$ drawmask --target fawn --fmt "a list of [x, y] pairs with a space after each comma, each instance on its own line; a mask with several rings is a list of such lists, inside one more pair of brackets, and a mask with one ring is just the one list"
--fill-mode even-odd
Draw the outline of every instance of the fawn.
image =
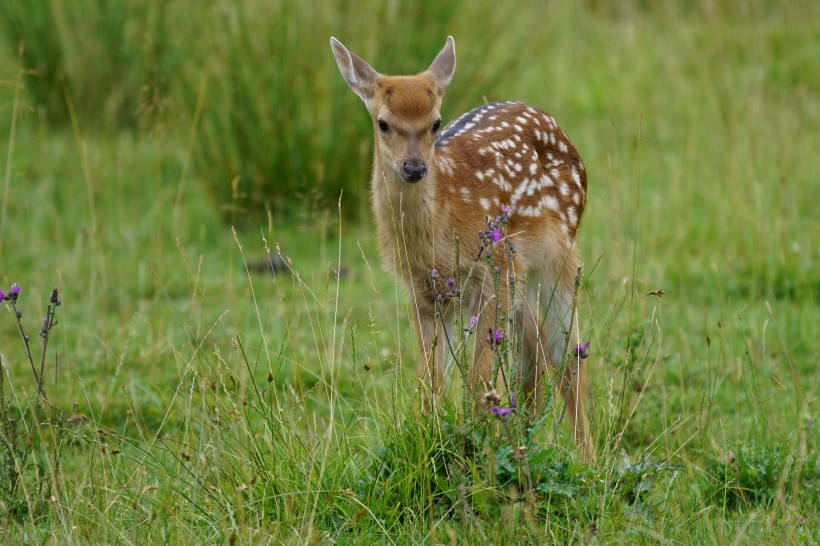
[[[464, 281], [462, 305], [467, 305], [477, 333], [468, 380], [473, 395], [507, 386], [493, 380], [494, 363], [493, 332], [497, 331], [499, 316], [512, 318], [501, 325], [517, 328], [523, 339], [519, 378], [504, 378], [520, 381], [524, 400], [535, 407], [542, 401], [547, 363], [558, 368], [564, 361], [560, 384], [581, 458], [591, 459], [595, 457], [586, 414], [587, 380], [581, 356], [567, 347], [578, 347], [572, 323], [578, 260], [575, 238], [585, 203], [586, 173], [578, 153], [551, 116], [529, 105], [511, 102], [495, 102], [473, 109], [441, 128], [440, 104], [455, 71], [455, 44], [451, 36], [427, 70], [414, 76], [388, 76], [379, 73], [331, 36], [331, 50], [347, 85], [363, 100], [374, 122], [375, 151], [371, 188], [380, 252], [387, 266], [404, 279], [412, 305], [412, 320], [419, 348], [418, 373], [422, 395], [434, 401], [440, 392], [446, 357], [454, 306], [441, 306], [444, 278], [450, 286]], [[484, 251], [500, 257], [504, 252], [497, 233], [486, 235], [502, 221], [515, 244], [506, 246], [509, 258], [498, 260], [496, 267], [475, 257]], [[436, 318], [436, 310], [444, 308], [446, 316]], [[504, 290], [495, 288], [500, 277]]]

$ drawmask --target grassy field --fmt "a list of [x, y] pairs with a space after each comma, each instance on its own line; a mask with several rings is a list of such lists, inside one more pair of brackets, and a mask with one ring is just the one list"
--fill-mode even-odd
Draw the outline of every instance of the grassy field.
[[[14, 46], [0, 54], [0, 289], [22, 286], [18, 299], [1, 303], [0, 543], [417, 543], [820, 544], [820, 450], [817, 420], [820, 373], [820, 224], [816, 211], [820, 186], [820, 11], [815, 2], [744, 2], [730, 8], [708, 2], [648, 7], [639, 2], [523, 3], [515, 11], [487, 1], [456, 7], [441, 3], [373, 5], [269, 4], [248, 0], [235, 9], [215, 2], [186, 13], [184, 1], [169, 6], [92, 11], [82, 21], [53, 3], [46, 10], [64, 41], [61, 95], [21, 66]], [[590, 340], [591, 413], [599, 460], [591, 467], [577, 462], [559, 398], [539, 416], [517, 415], [508, 422], [463, 410], [456, 383], [439, 414], [421, 414], [414, 392], [415, 347], [404, 293], [381, 267], [365, 202], [370, 143], [365, 110], [339, 77], [327, 43], [331, 33], [386, 72], [412, 72], [425, 68], [450, 32], [456, 39], [459, 66], [445, 101], [444, 121], [483, 101], [510, 97], [550, 110], [581, 152], [589, 173], [589, 199], [580, 238], [585, 265], [579, 312], [582, 339]], [[89, 64], [84, 47], [96, 47], [94, 26], [124, 29], [99, 38], [126, 44], [116, 60]], [[40, 371], [43, 319], [56, 286], [61, 300], [43, 361], [44, 402], [32, 369]], [[40, 29], [27, 10], [0, 7], [0, 39], [22, 20]], [[30, 365], [14, 310], [33, 348]], [[264, 267], [271, 255], [282, 267], [274, 274]]]

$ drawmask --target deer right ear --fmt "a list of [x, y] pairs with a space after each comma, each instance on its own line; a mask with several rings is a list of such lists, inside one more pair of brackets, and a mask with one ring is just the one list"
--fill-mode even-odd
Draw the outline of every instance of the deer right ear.
[[343, 44], [331, 36], [330, 41], [331, 48], [337, 64], [341, 73], [349, 87], [368, 105], [375, 93], [376, 83], [379, 77], [379, 73], [374, 70], [368, 63], [347, 49]]

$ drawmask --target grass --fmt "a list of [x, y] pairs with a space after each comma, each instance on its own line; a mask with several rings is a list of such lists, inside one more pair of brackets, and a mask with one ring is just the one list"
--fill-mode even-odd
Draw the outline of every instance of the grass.
[[[18, 476], [20, 485], [0, 498], [0, 537], [3, 542], [380, 543], [768, 543], [820, 543], [817, 413], [820, 306], [816, 218], [820, 78], [817, 9], [812, 3], [642, 7], [630, 2], [581, 6], [523, 4], [526, 26], [496, 29], [491, 49], [480, 32], [457, 26], [459, 70], [448, 94], [451, 119], [469, 95], [523, 99], [552, 111], [581, 152], [590, 173], [589, 203], [581, 233], [586, 276], [579, 296], [582, 337], [591, 340], [592, 415], [600, 460], [589, 468], [575, 461], [558, 399], [536, 428], [516, 419], [512, 443], [501, 420], [464, 415], [454, 391], [440, 414], [422, 415], [413, 394], [414, 345], [404, 294], [381, 268], [368, 218], [350, 219], [346, 194], [338, 207], [294, 206], [294, 215], [253, 218], [237, 233], [224, 224], [197, 165], [196, 99], [168, 81], [169, 110], [160, 118], [147, 115], [125, 129], [100, 129], [82, 112], [63, 128], [41, 115], [11, 52], [0, 63], [0, 123], [3, 153], [0, 187], [0, 289], [19, 282], [21, 322], [34, 340], [54, 286], [62, 299], [50, 337], [44, 387], [57, 412], [36, 413], [39, 397], [8, 301], [0, 304], [0, 355], [3, 367], [3, 477]], [[421, 69], [444, 38], [432, 32], [422, 38], [426, 51], [411, 61], [335, 26], [324, 11], [309, 53], [336, 93], [348, 93], [335, 71], [325, 34], [333, 33], [384, 69]], [[365, 111], [351, 94], [341, 103], [348, 123], [366, 132]], [[280, 252], [290, 263], [274, 275], [264, 271], [267, 258]], [[221, 88], [206, 88], [213, 105], [230, 108]], [[493, 56], [480, 86], [477, 50]], [[367, 174], [353, 162], [344, 173], [360, 184]], [[528, 446], [527, 472], [516, 455], [520, 444]], [[382, 43], [397, 23], [385, 13]], [[335, 159], [318, 155], [309, 173]], [[252, 72], [242, 83], [254, 97]]]

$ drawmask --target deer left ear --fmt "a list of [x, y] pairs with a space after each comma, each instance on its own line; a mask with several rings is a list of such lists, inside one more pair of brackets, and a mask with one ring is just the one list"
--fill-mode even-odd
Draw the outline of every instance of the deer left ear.
[[330, 40], [331, 49], [340, 71], [349, 87], [368, 105], [375, 92], [376, 83], [380, 77], [379, 73], [375, 70], [365, 61], [358, 56], [348, 50], [343, 44], [333, 37]]
[[452, 36], [449, 35], [443, 48], [436, 57], [426, 72], [426, 73], [434, 82], [437, 86], [439, 91], [439, 95], [443, 94], [453, 77], [456, 67], [455, 44]]

